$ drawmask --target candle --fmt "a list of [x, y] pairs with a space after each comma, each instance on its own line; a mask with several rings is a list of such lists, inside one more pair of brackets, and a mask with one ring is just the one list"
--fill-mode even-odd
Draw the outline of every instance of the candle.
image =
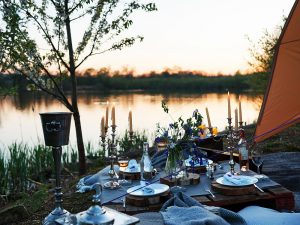
[[129, 118], [128, 116], [129, 124], [129, 132], [130, 132], [134, 131], [132, 129], [132, 112], [130, 109], [129, 114]]
[[231, 110], [230, 99], [230, 95], [228, 90], [228, 118], [231, 118]]
[[236, 108], [234, 112], [235, 112], [235, 130], [238, 130], [238, 109]]
[[112, 109], [111, 115], [112, 125], [115, 126], [115, 106], [113, 106]]
[[210, 128], [212, 128], [210, 118], [209, 112], [207, 106], [206, 108], [206, 112], [208, 124], [209, 129]]
[[239, 122], [242, 122], [242, 111], [241, 102], [240, 95], [239, 97]]
[[101, 136], [105, 136], [105, 132], [104, 121], [104, 117], [102, 117], [101, 122]]
[[109, 111], [108, 102], [107, 100], [106, 113], [105, 126], [107, 129], [108, 127], [108, 123]]

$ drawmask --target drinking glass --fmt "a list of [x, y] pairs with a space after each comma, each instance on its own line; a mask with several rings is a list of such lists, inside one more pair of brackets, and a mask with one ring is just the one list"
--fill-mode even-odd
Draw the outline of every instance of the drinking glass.
[[118, 157], [118, 162], [120, 170], [121, 171], [123, 171], [127, 168], [129, 159], [126, 157]]
[[[123, 172], [124, 172], [128, 165], [129, 160], [128, 157], [120, 156], [118, 158], [119, 170]], [[122, 179], [120, 179], [119, 178], [118, 183], [121, 185], [125, 186], [131, 184], [131, 182], [125, 179], [124, 173]]]
[[251, 153], [252, 160], [253, 164], [257, 167], [257, 174], [259, 174], [254, 177], [258, 178], [262, 178], [265, 176], [261, 175], [260, 170], [260, 168], [261, 164], [262, 166], [263, 160], [263, 156], [262, 158], [263, 153], [261, 149], [253, 149]]

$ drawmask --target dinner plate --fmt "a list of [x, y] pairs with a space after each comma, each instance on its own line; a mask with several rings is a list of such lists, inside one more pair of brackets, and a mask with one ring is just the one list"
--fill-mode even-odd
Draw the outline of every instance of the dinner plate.
[[[206, 158], [202, 158], [202, 162], [203, 162], [201, 165], [199, 161], [199, 163], [195, 163], [194, 166], [195, 167], [202, 167], [200, 166], [204, 167], [208, 164], [212, 164], [214, 162], [211, 160]], [[193, 159], [190, 158], [185, 160], [185, 165], [188, 167], [193, 167], [190, 165], [190, 161]]]
[[122, 172], [126, 173], [140, 173], [140, 168], [138, 165], [137, 167], [133, 169], [129, 169], [128, 167]]
[[129, 188], [127, 191], [127, 193], [133, 196], [142, 197], [148, 197], [158, 195], [165, 192], [169, 190], [169, 186], [164, 184], [156, 183], [145, 186], [143, 185], [139, 185]]
[[235, 187], [239, 187], [252, 185], [258, 182], [258, 179], [254, 177], [240, 175], [239, 177], [242, 179], [244, 179], [243, 184], [235, 184], [225, 179], [223, 178], [225, 177], [221, 177], [217, 179], [216, 180], [217, 183], [222, 185]]

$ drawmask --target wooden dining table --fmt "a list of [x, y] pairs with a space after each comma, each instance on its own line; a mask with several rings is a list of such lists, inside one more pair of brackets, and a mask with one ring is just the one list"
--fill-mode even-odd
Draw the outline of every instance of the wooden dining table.
[[[198, 196], [191, 196], [197, 201], [208, 206], [214, 206], [221, 207], [235, 211], [238, 211], [247, 206], [254, 205], [275, 209], [279, 211], [293, 211], [295, 208], [295, 203], [294, 196], [293, 192], [282, 186], [278, 184], [279, 185], [268, 187], [263, 189], [264, 192], [262, 192], [257, 189], [255, 189], [246, 194], [242, 194], [236, 193], [233, 195], [226, 193], [226, 190], [221, 193], [217, 191], [213, 191], [214, 198], [208, 191], [207, 194]], [[166, 201], [171, 197], [171, 193], [169, 193], [164, 195], [159, 203], [146, 205], [129, 204], [111, 203], [104, 205], [108, 207], [127, 214], [131, 215], [144, 212], [156, 212], [160, 210], [162, 205]], [[212, 185], [217, 184], [215, 180], [210, 184]], [[200, 175], [205, 177], [205, 174]]]

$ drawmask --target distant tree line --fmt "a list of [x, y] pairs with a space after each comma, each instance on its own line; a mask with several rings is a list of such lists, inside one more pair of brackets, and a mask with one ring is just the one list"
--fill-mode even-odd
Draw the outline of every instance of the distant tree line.
[[[78, 89], [85, 91], [105, 92], [117, 90], [124, 90], [128, 91], [132, 90], [153, 91], [167, 91], [171, 92], [180, 91], [184, 92], [186, 91], [209, 92], [213, 91], [222, 92], [227, 90], [234, 91], [245, 91], [249, 90], [260, 91], [264, 90], [268, 78], [267, 73], [259, 72], [245, 75], [237, 74], [230, 76], [223, 75], [213, 76], [209, 76], [192, 72], [184, 71], [174, 72], [166, 71], [159, 73], [152, 72], [148, 74], [138, 76], [134, 76], [130, 71], [126, 74], [122, 74], [118, 72], [111, 73], [108, 69], [102, 69], [96, 72], [88, 69], [88, 70], [78, 75], [77, 79]], [[1, 73], [0, 78], [0, 87], [16, 87], [20, 91], [39, 90], [23, 77], [16, 74], [6, 75]], [[71, 91], [72, 86], [68, 76], [62, 77], [60, 75], [60, 85], [64, 91]]]

